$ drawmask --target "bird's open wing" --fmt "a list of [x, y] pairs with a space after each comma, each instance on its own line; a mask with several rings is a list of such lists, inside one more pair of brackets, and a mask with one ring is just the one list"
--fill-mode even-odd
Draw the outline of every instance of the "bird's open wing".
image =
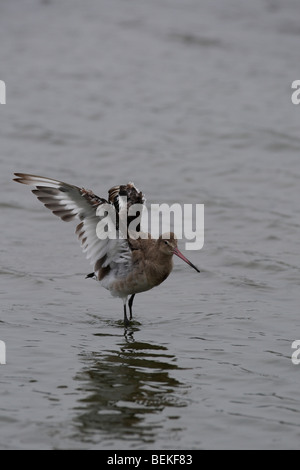
[[128, 244], [127, 239], [100, 239], [97, 235], [96, 231], [100, 218], [96, 215], [97, 208], [103, 204], [109, 204], [106, 200], [95, 195], [92, 191], [49, 178], [20, 173], [15, 173], [15, 181], [36, 187], [33, 192], [41, 202], [57, 216], [67, 222], [77, 218], [81, 221], [77, 227], [76, 232], [81, 242], [83, 251], [94, 266], [95, 272], [100, 279], [103, 274], [103, 268], [107, 271], [112, 268], [123, 271], [128, 269], [131, 263], [131, 251]]
[[[114, 186], [110, 189], [108, 195], [108, 199], [111, 204], [115, 207], [117, 214], [117, 222], [118, 228], [124, 233], [125, 231], [128, 236], [128, 228], [130, 228], [130, 224], [134, 221], [134, 229], [137, 233], [141, 231], [141, 224], [143, 207], [145, 203], [145, 197], [142, 192], [135, 187], [133, 183], [129, 183], [125, 185]], [[124, 213], [124, 224], [121, 223], [122, 215]], [[132, 210], [130, 214], [131, 208]]]

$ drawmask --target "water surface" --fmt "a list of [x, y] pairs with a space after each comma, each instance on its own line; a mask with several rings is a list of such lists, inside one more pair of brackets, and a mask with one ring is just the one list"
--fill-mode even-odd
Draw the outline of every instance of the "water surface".
[[[291, 104], [291, 83], [299, 78], [299, 2], [295, 0], [255, 0], [248, 4], [235, 0], [211, 2], [207, 0], [99, 1], [14, 0], [0, 3], [1, 77], [7, 84], [7, 104], [0, 109], [1, 215], [1, 298], [0, 339], [7, 343], [7, 364], [0, 366], [0, 446], [4, 449], [132, 449], [299, 448], [300, 429], [299, 368], [291, 363], [291, 342], [300, 338], [299, 297], [299, 196], [300, 108]], [[71, 224], [63, 224], [37, 202], [28, 189], [10, 181], [14, 171], [41, 174], [92, 189], [103, 197], [111, 186], [133, 180], [145, 193], [148, 203], [205, 203], [205, 242], [203, 250], [185, 253], [201, 270], [200, 275], [176, 258], [174, 272], [159, 288], [136, 296], [133, 327], [125, 333], [122, 323], [122, 303], [92, 281], [83, 278], [92, 269], [82, 255]]]

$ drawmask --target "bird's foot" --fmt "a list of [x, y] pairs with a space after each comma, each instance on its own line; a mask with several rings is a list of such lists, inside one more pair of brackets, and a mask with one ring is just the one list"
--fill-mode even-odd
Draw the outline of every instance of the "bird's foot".
[[92, 278], [96, 279], [96, 275], [93, 271], [93, 273], [91, 273], [87, 275], [86, 275], [85, 279]]
[[125, 328], [129, 328], [131, 326], [131, 322], [127, 319], [128, 320], [124, 320], [124, 326]]

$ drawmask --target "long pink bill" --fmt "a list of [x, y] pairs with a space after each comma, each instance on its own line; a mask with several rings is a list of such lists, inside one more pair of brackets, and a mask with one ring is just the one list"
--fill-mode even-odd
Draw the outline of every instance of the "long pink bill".
[[178, 248], [174, 248], [173, 253], [184, 261], [198, 272], [200, 272], [200, 270], [193, 264], [182, 254]]

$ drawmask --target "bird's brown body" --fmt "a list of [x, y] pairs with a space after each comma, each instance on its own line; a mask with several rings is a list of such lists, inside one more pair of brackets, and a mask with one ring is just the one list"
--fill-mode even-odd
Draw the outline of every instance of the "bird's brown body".
[[[153, 239], [150, 234], [144, 234], [144, 238], [136, 235], [140, 235], [140, 220], [138, 220], [137, 229], [134, 235], [125, 226], [126, 236], [115, 239], [100, 239], [96, 230], [99, 219], [97, 212], [98, 207], [107, 204], [113, 206], [117, 212], [118, 217], [116, 223], [118, 230], [121, 231], [121, 209], [127, 213], [132, 204], [144, 204], [145, 199], [142, 193], [138, 191], [132, 183], [111, 188], [108, 194], [108, 200], [98, 197], [91, 191], [48, 178], [20, 173], [16, 173], [15, 182], [36, 186], [33, 192], [44, 205], [63, 220], [67, 222], [76, 218], [80, 220], [76, 230], [78, 237], [81, 242], [83, 250], [94, 265], [94, 272], [87, 277], [94, 275], [99, 282], [115, 296], [122, 298], [124, 305], [124, 319], [126, 326], [129, 322], [126, 313], [126, 304], [129, 295], [130, 320], [132, 316], [132, 304], [134, 296], [138, 293], [146, 291], [162, 283], [169, 275], [173, 267], [173, 255], [175, 254], [195, 269], [199, 271], [178, 249], [176, 236], [171, 232], [162, 235], [157, 239]], [[127, 207], [122, 206], [125, 195]], [[129, 216], [128, 225], [131, 220]]]
[[[111, 289], [122, 293], [126, 291], [127, 295], [139, 293], [151, 289], [160, 284], [168, 277], [172, 270], [173, 264], [172, 253], [163, 251], [164, 240], [160, 238], [157, 240], [149, 237], [148, 239], [128, 240], [132, 250], [132, 270], [124, 279], [116, 280]], [[177, 244], [173, 234], [171, 232], [170, 236], [170, 240]]]

